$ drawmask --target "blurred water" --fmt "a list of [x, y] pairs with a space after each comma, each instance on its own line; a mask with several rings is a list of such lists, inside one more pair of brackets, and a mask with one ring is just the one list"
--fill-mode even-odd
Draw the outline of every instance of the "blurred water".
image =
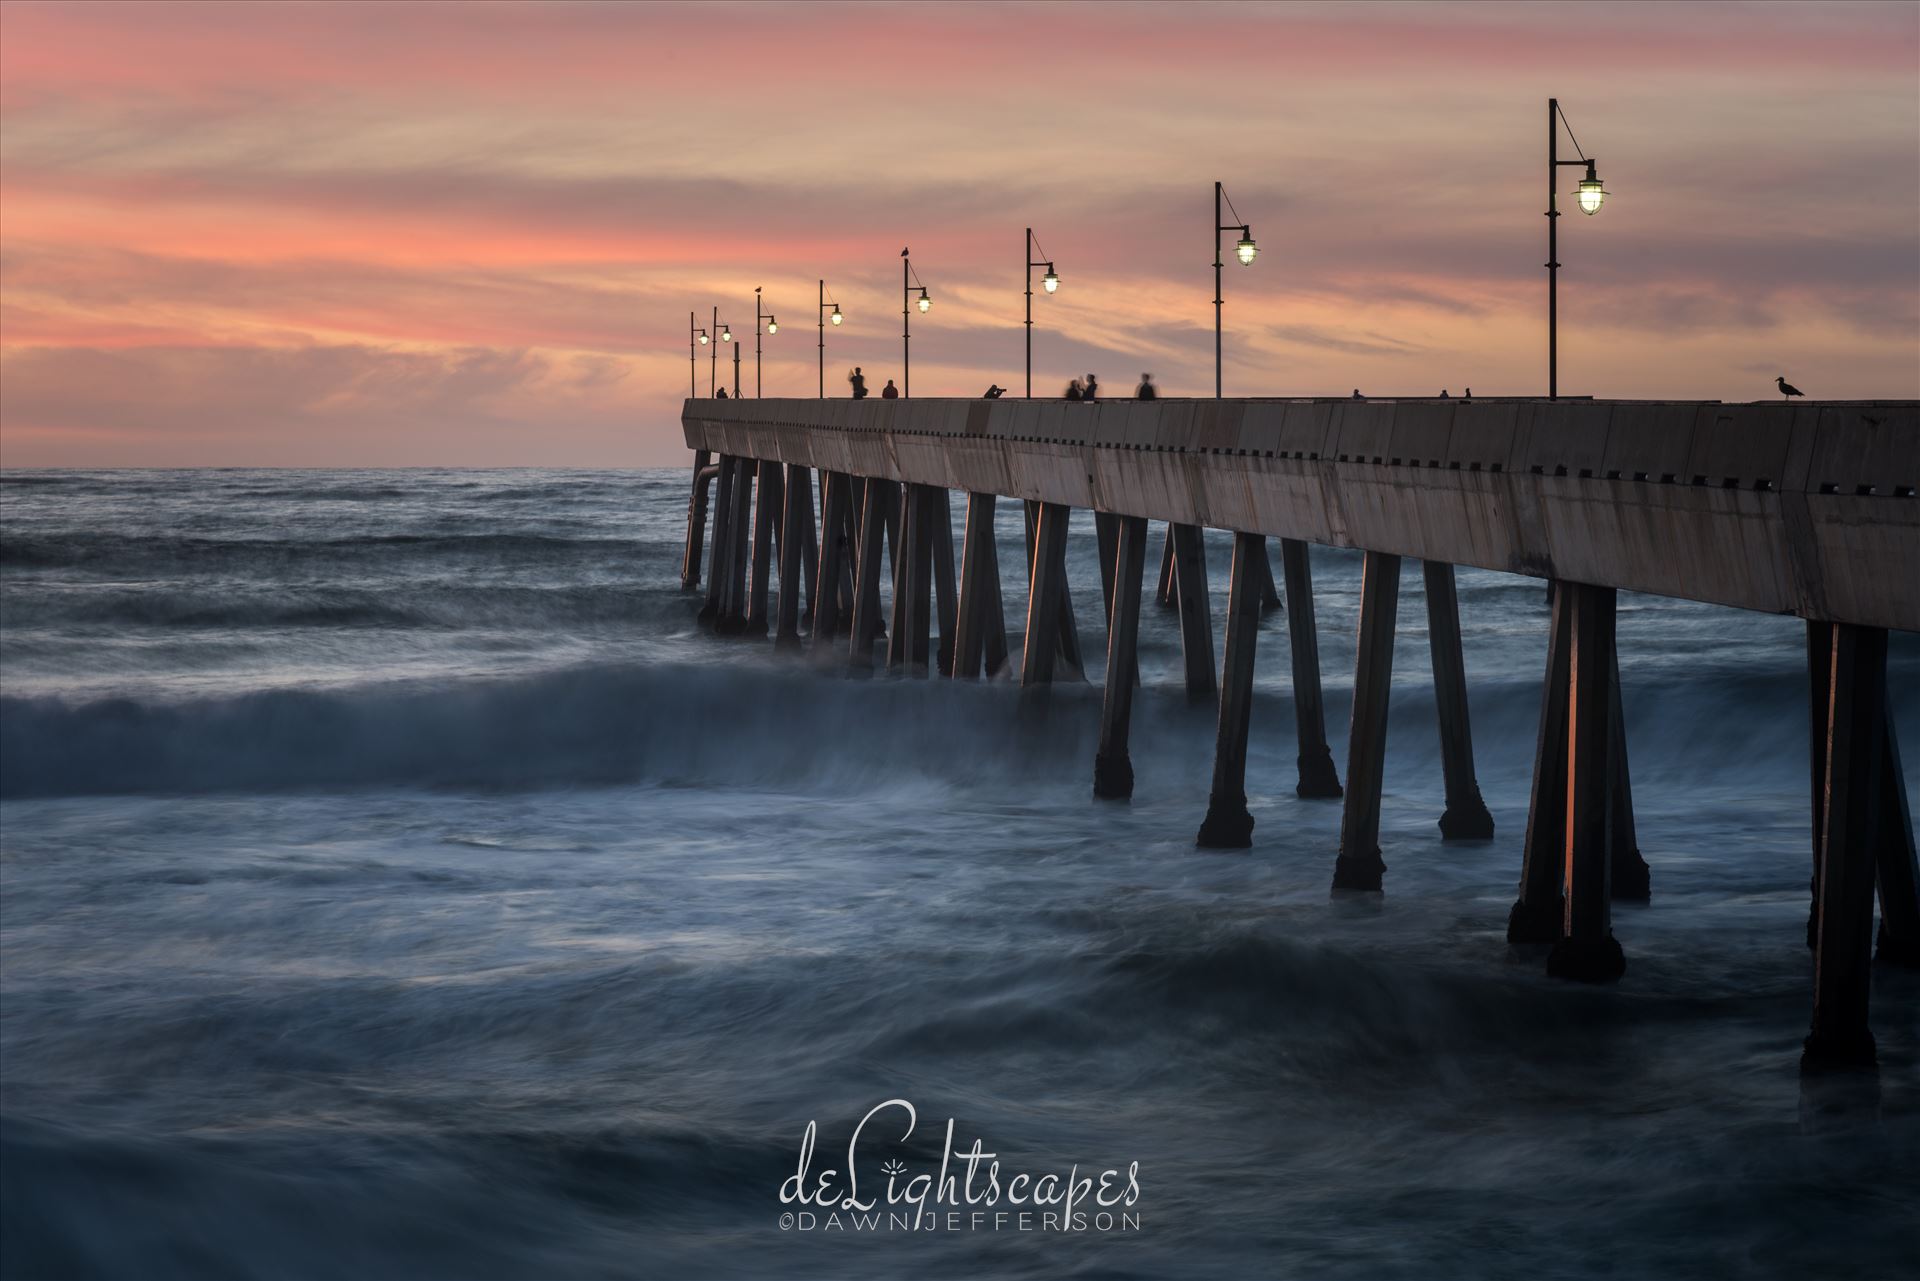
[[[1655, 903], [1615, 915], [1630, 971], [1617, 988], [1568, 988], [1505, 943], [1536, 726], [1546, 611], [1540, 582], [1460, 571], [1479, 780], [1500, 832], [1489, 845], [1445, 846], [1419, 567], [1404, 577], [1383, 833], [1387, 894], [1329, 901], [1338, 804], [1296, 800], [1284, 617], [1265, 619], [1248, 783], [1257, 843], [1247, 856], [1194, 851], [1211, 762], [1212, 714], [1183, 704], [1172, 615], [1145, 606], [1132, 806], [1089, 800], [1098, 686], [1066, 686], [1038, 717], [1004, 683], [856, 682], [699, 632], [678, 577], [686, 472], [198, 472], [7, 473], [0, 485], [0, 1270], [9, 1276], [1160, 1275], [1464, 1276], [1913, 1275], [1920, 1175], [1920, 983], [1877, 970], [1878, 1106], [1827, 1111], [1802, 1096], [1795, 1062], [1808, 1011], [1806, 717], [1801, 623], [1651, 598], [1622, 597], [1620, 631], [1640, 840], [1654, 875]], [[833, 1165], [862, 1114], [892, 1096], [920, 1109], [913, 1144], [869, 1149], [927, 1166], [947, 1119], [1020, 1171], [1139, 1166], [1138, 1231], [783, 1231], [779, 1193], [811, 1119]], [[1359, 557], [1314, 550], [1332, 745], [1343, 769]], [[1104, 636], [1091, 518], [1077, 514], [1069, 553], [1076, 611], [1097, 682]], [[1897, 635], [1890, 682], [1909, 743], [1920, 729], [1920, 644]], [[1000, 514], [1001, 565], [1019, 564], [1018, 504]], [[1212, 574], [1224, 585], [1229, 540], [1211, 536]], [[1007, 617], [1024, 617], [1024, 586], [1007, 574]]]

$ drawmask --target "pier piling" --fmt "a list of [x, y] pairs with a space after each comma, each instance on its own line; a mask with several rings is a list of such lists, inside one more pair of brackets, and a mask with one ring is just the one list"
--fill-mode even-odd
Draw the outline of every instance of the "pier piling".
[[1876, 1058], [1868, 1018], [1874, 882], [1885, 767], [1886, 630], [1850, 624], [1833, 624], [1829, 660], [1829, 692], [1826, 715], [1826, 777], [1819, 873], [1812, 1026], [1804, 1045], [1802, 1069], [1870, 1066]]
[[1048, 685], [1053, 679], [1062, 623], [1061, 605], [1066, 595], [1065, 574], [1065, 548], [1070, 508], [1063, 504], [1046, 503], [1040, 507], [1034, 541], [1026, 633], [1023, 642], [1021, 681], [1023, 687]]
[[1613, 724], [1612, 767], [1613, 771], [1610, 894], [1615, 901], [1648, 902], [1651, 897], [1650, 872], [1637, 844], [1627, 744], [1627, 731], [1619, 677], [1618, 648], [1615, 644], [1611, 695]]
[[809, 469], [797, 464], [788, 464], [785, 470], [784, 484], [785, 500], [781, 510], [782, 532], [780, 543], [779, 591], [776, 611], [775, 646], [779, 649], [798, 649], [800, 645], [799, 626], [801, 610], [802, 580], [801, 567], [805, 560], [805, 541], [802, 530], [811, 528], [811, 480]]
[[1175, 559], [1173, 525], [1169, 522], [1166, 527], [1161, 564], [1155, 595], [1156, 603], [1162, 607], [1171, 607], [1175, 602]]
[[1495, 827], [1478, 787], [1474, 769], [1467, 694], [1454, 567], [1446, 562], [1424, 561], [1423, 570], [1428, 616], [1432, 671], [1440, 738], [1446, 806], [1438, 824], [1444, 840], [1491, 840]]
[[1340, 798], [1343, 793], [1326, 737], [1312, 582], [1308, 545], [1301, 539], [1281, 539], [1283, 581], [1286, 589], [1292, 681], [1298, 748], [1296, 794], [1303, 798]]
[[727, 579], [716, 629], [720, 634], [737, 635], [746, 629], [748, 571], [753, 539], [753, 504], [757, 466], [754, 460], [742, 457], [735, 460], [733, 490], [730, 513], [731, 530], [727, 555]]
[[1513, 944], [1553, 943], [1560, 938], [1564, 916], [1564, 839], [1566, 819], [1566, 754], [1571, 643], [1569, 599], [1564, 591], [1551, 591], [1548, 647], [1540, 718], [1518, 896], [1509, 916], [1507, 938]]
[[767, 636], [774, 539], [784, 505], [783, 469], [779, 463], [763, 460], [758, 463], [757, 490], [754, 513], [750, 588], [742, 631], [753, 636]]
[[846, 556], [845, 546], [850, 485], [845, 474], [829, 471], [822, 474], [823, 486], [821, 508], [823, 534], [819, 547], [819, 564], [811, 603], [814, 609], [810, 646], [813, 652], [823, 655], [827, 653], [839, 628], [843, 596], [842, 590]]
[[938, 637], [936, 661], [939, 674], [950, 678], [953, 673], [957, 618], [956, 583], [950, 492], [945, 486], [934, 486], [929, 489], [929, 519], [931, 528], [932, 580]]
[[1196, 525], [1176, 524], [1170, 527], [1170, 538], [1173, 548], [1175, 588], [1179, 605], [1186, 690], [1189, 701], [1198, 702], [1211, 699], [1218, 690], [1213, 663], [1211, 621], [1203, 531]]
[[731, 529], [731, 489], [735, 459], [722, 453], [718, 458], [715, 485], [712, 564], [707, 576], [707, 589], [704, 603], [697, 615], [697, 622], [709, 627], [715, 626], [720, 616], [727, 573], [727, 552]]
[[1560, 936], [1548, 958], [1549, 975], [1588, 982], [1616, 980], [1625, 970], [1624, 954], [1612, 934], [1610, 919], [1615, 730], [1613, 688], [1615, 588], [1562, 582], [1555, 589], [1568, 598], [1571, 644], [1566, 758], [1568, 774], [1564, 844], [1565, 907]]
[[1132, 699], [1137, 681], [1137, 641], [1148, 524], [1144, 517], [1115, 517], [1116, 548], [1113, 604], [1109, 614], [1106, 680], [1094, 774], [1094, 796], [1104, 799], [1130, 799], [1135, 779], [1128, 748]]
[[994, 493], [969, 493], [963, 538], [961, 572], [952, 675], [971, 681], [982, 675], [983, 662], [988, 676], [996, 669], [987, 652], [992, 649], [991, 628], [999, 627], [1000, 662], [1005, 662], [1005, 641], [999, 574], [993, 522], [997, 501]]
[[1266, 538], [1260, 534], [1236, 532], [1232, 562], [1213, 777], [1208, 809], [1195, 841], [1201, 848], [1247, 848], [1255, 822], [1248, 811], [1245, 790], [1245, 774], [1258, 628], [1271, 571], [1262, 572], [1267, 563]]
[[710, 454], [706, 449], [697, 449], [695, 453], [692, 475], [687, 531], [681, 576], [682, 590], [690, 591], [698, 586], [701, 576], [708, 498], [708, 488], [713, 476], [708, 470]]
[[886, 486], [868, 479], [862, 486], [865, 492], [864, 512], [860, 524], [859, 551], [856, 560], [857, 585], [850, 639], [850, 670], [856, 675], [871, 674], [873, 667], [873, 649], [878, 633], [881, 604], [882, 542], [885, 529]]
[[1400, 556], [1369, 551], [1364, 556], [1354, 696], [1350, 726], [1347, 780], [1339, 849], [1333, 881], [1335, 890], [1380, 890], [1385, 867], [1379, 846], [1380, 810], [1400, 572]]

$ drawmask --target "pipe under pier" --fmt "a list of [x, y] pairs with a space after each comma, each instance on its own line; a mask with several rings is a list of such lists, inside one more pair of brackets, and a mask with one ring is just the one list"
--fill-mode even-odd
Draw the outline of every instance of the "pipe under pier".
[[[1378, 837], [1401, 560], [1422, 561], [1445, 782], [1444, 840], [1489, 839], [1494, 827], [1476, 782], [1454, 567], [1465, 565], [1543, 578], [1552, 597], [1534, 774], [1509, 941], [1546, 947], [1549, 973], [1586, 982], [1618, 978], [1627, 962], [1609, 921], [1613, 899], [1647, 899], [1652, 885], [1636, 841], [1615, 634], [1617, 592], [1644, 592], [1805, 618], [1808, 638], [1814, 1007], [1806, 1067], [1871, 1065], [1875, 1053], [1866, 1013], [1879, 898], [1878, 960], [1920, 966], [1920, 874], [1887, 687], [1887, 631], [1920, 631], [1920, 401], [1780, 404], [1509, 399], [1443, 400], [870, 401], [689, 399], [682, 410], [686, 442], [695, 455], [682, 588], [707, 587], [700, 618], [717, 632], [765, 634], [859, 675], [877, 669], [966, 680], [1007, 673], [1033, 692], [1084, 666], [1066, 578], [1066, 530], [1073, 508], [1095, 512], [1108, 650], [1093, 795], [1124, 800], [1135, 786], [1128, 748], [1144, 573], [1157, 562], [1156, 601], [1178, 611], [1186, 694], [1219, 705], [1213, 784], [1195, 842], [1206, 848], [1251, 845], [1245, 778], [1259, 614], [1279, 604], [1268, 544], [1278, 541], [1299, 741], [1297, 793], [1342, 801], [1334, 890], [1380, 891], [1385, 876]], [[1364, 551], [1357, 658], [1344, 787], [1326, 740], [1308, 546], [1315, 543]], [[1028, 612], [1021, 654], [1010, 653], [992, 516], [1001, 497], [1025, 503]], [[1234, 533], [1223, 665], [1216, 672], [1202, 530]], [[956, 556], [949, 505], [953, 490], [965, 494], [964, 535]], [[1161, 556], [1149, 557], [1149, 521], [1166, 525]], [[882, 576], [891, 578], [891, 617], [881, 620]], [[778, 579], [777, 625], [768, 626], [770, 583]]]

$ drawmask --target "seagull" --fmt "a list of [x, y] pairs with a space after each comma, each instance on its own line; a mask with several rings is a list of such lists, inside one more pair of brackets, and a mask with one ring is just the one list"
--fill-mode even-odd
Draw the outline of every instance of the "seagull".
[[1776, 376], [1776, 382], [1784, 398], [1803, 397], [1804, 393], [1784, 380], [1783, 376]]

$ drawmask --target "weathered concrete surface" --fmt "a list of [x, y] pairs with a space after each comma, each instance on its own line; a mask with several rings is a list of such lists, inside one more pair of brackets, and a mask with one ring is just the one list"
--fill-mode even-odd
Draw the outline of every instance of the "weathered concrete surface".
[[1053, 401], [699, 400], [686, 401], [682, 421], [689, 448], [1040, 501], [1870, 626], [1920, 629], [1920, 401], [1758, 403], [1499, 400], [1452, 401], [1190, 400], [1080, 404]]

